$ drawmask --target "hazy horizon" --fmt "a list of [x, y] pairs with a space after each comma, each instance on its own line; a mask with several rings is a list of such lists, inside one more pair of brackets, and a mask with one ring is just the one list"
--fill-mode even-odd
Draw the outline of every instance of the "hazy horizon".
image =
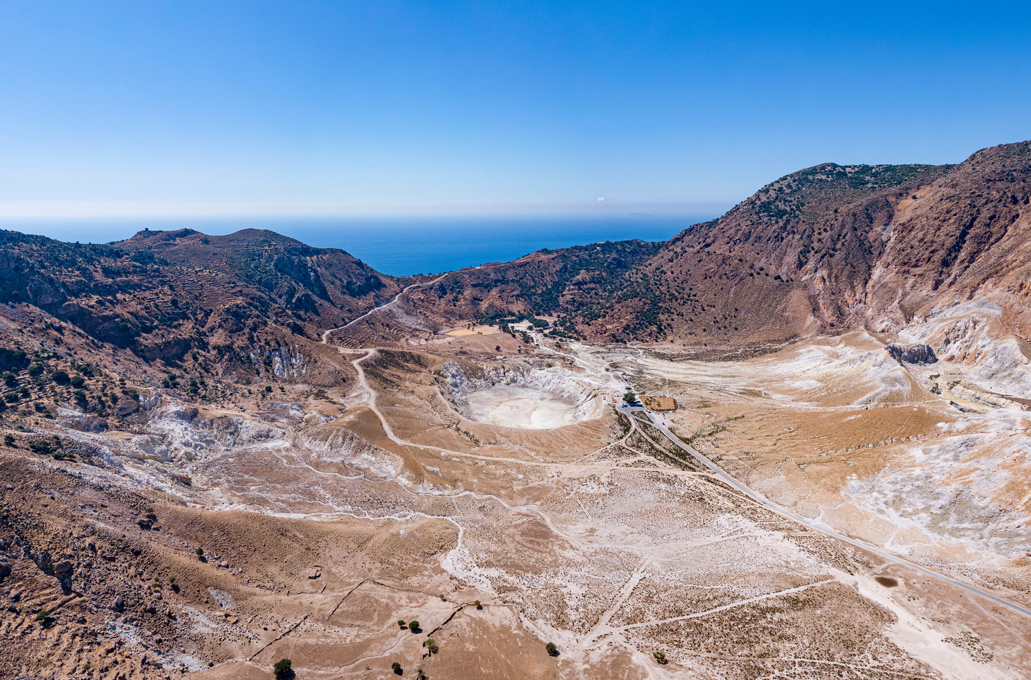
[[222, 235], [248, 228], [268, 229], [314, 247], [343, 249], [383, 274], [398, 276], [444, 272], [495, 262], [507, 262], [545, 248], [554, 249], [600, 242], [637, 239], [655, 242], [666, 241], [690, 226], [718, 216], [714, 214], [675, 216], [637, 216], [633, 215], [592, 217], [572, 216], [304, 218], [186, 218], [112, 220], [104, 219], [0, 221], [0, 228], [46, 236], [67, 242], [108, 243], [128, 238], [145, 229], [160, 231], [189, 228], [210, 235]]

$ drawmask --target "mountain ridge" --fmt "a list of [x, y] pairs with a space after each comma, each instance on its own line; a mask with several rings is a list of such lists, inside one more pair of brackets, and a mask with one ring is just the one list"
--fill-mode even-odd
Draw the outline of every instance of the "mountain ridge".
[[[1020, 286], [1023, 266], [994, 247], [1010, 232], [1010, 252], [1021, 252], [1031, 233], [1028, 180], [1031, 176], [1031, 141], [982, 149], [958, 165], [839, 165], [827, 162], [798, 171], [768, 184], [720, 218], [689, 227], [666, 243], [647, 261], [636, 264], [593, 295], [574, 295], [567, 290], [554, 297], [561, 302], [544, 305], [530, 297], [512, 301], [512, 310], [561, 316], [591, 341], [634, 341], [685, 345], [758, 345], [782, 343], [795, 338], [861, 328], [882, 331], [900, 327], [916, 312], [947, 292], [965, 296], [989, 282], [993, 291]], [[486, 315], [490, 310], [469, 295], [454, 302], [460, 316]], [[974, 262], [991, 261], [980, 284], [964, 278]], [[505, 266], [510, 280], [523, 277], [515, 262]], [[434, 294], [432, 288], [418, 293], [424, 299]], [[459, 272], [456, 277], [483, 278]]]
[[[520, 313], [557, 316], [568, 333], [597, 342], [638, 342], [692, 346], [759, 346], [784, 343], [796, 338], [861, 328], [888, 333], [950, 297], [969, 298], [980, 293], [1007, 297], [1005, 305], [1028, 306], [1024, 252], [1031, 237], [1031, 141], [984, 148], [957, 165], [873, 165], [822, 163], [794, 172], [766, 185], [718, 219], [690, 226], [667, 242], [619, 241], [535, 252], [513, 261], [458, 270], [408, 294], [410, 308], [438, 327]], [[359, 316], [421, 279], [384, 276], [342, 249], [312, 247], [269, 230], [249, 229], [215, 237], [190, 229], [154, 231], [144, 229], [127, 240], [100, 245], [69, 244], [41, 237], [0, 231], [0, 262], [10, 274], [0, 285], [0, 301], [27, 302], [76, 325], [103, 342], [137, 349], [145, 359], [173, 359], [189, 349], [226, 345], [271, 323], [308, 339]], [[191, 299], [192, 313], [174, 306], [180, 296]]]

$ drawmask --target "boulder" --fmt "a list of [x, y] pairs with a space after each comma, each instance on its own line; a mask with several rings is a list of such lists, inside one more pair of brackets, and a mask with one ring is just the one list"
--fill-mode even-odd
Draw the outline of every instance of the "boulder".
[[889, 355], [899, 363], [920, 364], [931, 364], [936, 363], [938, 359], [932, 348], [926, 344], [921, 343], [910, 345], [887, 345], [885, 348]]

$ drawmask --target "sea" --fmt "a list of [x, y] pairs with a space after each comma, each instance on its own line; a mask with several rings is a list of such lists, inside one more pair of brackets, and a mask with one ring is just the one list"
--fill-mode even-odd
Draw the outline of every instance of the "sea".
[[125, 239], [146, 228], [153, 230], [193, 229], [211, 235], [227, 234], [246, 228], [268, 229], [316, 247], [343, 249], [383, 273], [395, 276], [438, 273], [494, 262], [510, 261], [541, 249], [553, 249], [599, 242], [635, 239], [655, 242], [668, 240], [693, 225], [717, 215], [674, 216], [535, 217], [387, 218], [220, 219], [68, 220], [25, 220], [0, 222], [0, 228], [43, 235], [69, 242], [104, 243]]

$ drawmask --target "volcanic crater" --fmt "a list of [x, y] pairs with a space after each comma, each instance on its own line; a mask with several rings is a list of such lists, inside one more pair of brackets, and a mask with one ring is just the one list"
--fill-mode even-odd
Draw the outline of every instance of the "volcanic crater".
[[567, 369], [559, 367], [537, 368], [499, 366], [490, 368], [472, 369], [454, 361], [447, 361], [442, 368], [441, 391], [456, 410], [465, 418], [477, 422], [505, 427], [525, 429], [552, 429], [602, 417], [604, 405], [601, 387]]

